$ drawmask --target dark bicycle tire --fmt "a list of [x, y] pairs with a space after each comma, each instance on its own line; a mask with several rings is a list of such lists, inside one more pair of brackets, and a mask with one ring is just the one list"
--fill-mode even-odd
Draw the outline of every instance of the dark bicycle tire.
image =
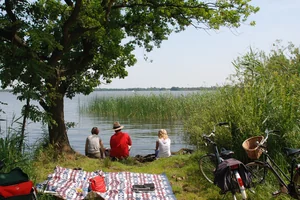
[[216, 162], [217, 164], [216, 156], [212, 154], [207, 154], [203, 156], [199, 159], [199, 168], [202, 174], [207, 181], [213, 184], [214, 182], [214, 173], [216, 169]]
[[295, 176], [294, 174], [294, 180], [293, 178], [294, 183], [295, 191], [298, 199], [300, 200], [300, 176], [299, 172], [296, 172]]
[[246, 165], [247, 169], [250, 171], [252, 180], [251, 185], [251, 187], [257, 189], [261, 188], [261, 190], [265, 191], [266, 194], [271, 198], [276, 191], [280, 191], [282, 188], [280, 187], [281, 185], [278, 178], [273, 170], [273, 169], [266, 165], [262, 162], [251, 162], [247, 164]]

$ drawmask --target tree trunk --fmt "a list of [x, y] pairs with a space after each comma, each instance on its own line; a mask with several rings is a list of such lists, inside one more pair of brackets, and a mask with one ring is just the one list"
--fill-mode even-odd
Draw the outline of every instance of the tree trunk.
[[29, 113], [30, 99], [28, 96], [26, 100], [26, 106], [25, 104], [24, 109], [23, 120], [21, 130], [21, 140], [19, 146], [19, 151], [22, 151], [23, 147], [23, 143], [25, 136], [25, 131], [26, 121], [28, 117]]
[[49, 107], [49, 112], [51, 113], [52, 117], [52, 118], [55, 122], [55, 123], [50, 122], [48, 127], [49, 129], [49, 135], [50, 143], [56, 147], [57, 147], [59, 151], [64, 152], [74, 152], [71, 147], [68, 139], [66, 125], [65, 127], [64, 112], [64, 99], [62, 94], [62, 98], [58, 97], [59, 98], [54, 99], [54, 103], [50, 106]]

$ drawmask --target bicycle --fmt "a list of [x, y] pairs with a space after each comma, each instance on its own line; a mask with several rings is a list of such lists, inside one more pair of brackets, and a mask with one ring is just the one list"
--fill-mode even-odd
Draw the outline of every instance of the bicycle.
[[[265, 186], [269, 186], [272, 191], [272, 196], [277, 196], [283, 193], [286, 194], [295, 199], [300, 199], [300, 164], [297, 164], [296, 157], [300, 155], [300, 149], [284, 148], [287, 156], [292, 158], [291, 163], [290, 161], [289, 175], [286, 175], [283, 171], [270, 156], [267, 149], [267, 141], [270, 134], [274, 134], [280, 131], [266, 129], [265, 133], [267, 137], [260, 136], [249, 138], [243, 142], [243, 146], [246, 151], [249, 158], [255, 160], [245, 165], [252, 175], [252, 180], [253, 188], [260, 184], [265, 183]], [[247, 142], [250, 143], [251, 148], [245, 148]], [[262, 154], [263, 156], [262, 161], [258, 160]]]
[[[206, 142], [214, 147], [214, 152], [205, 154], [204, 156], [200, 157], [199, 162], [199, 167], [202, 174], [207, 181], [211, 183], [215, 184], [221, 188], [221, 193], [226, 194], [227, 191], [231, 191], [234, 200], [238, 199], [236, 198], [236, 192], [240, 192], [243, 200], [247, 198], [244, 182], [246, 178], [244, 172], [243, 174], [241, 166], [245, 166], [241, 162], [237, 160], [232, 158], [233, 153], [235, 152], [221, 148], [220, 153], [217, 144], [210, 137], [215, 136], [216, 126], [226, 126], [230, 124], [226, 122], [221, 122], [214, 125], [214, 130], [208, 135], [201, 135]], [[230, 178], [225, 178], [229, 183], [223, 183], [224, 179], [224, 175]], [[221, 182], [218, 181], [218, 176], [220, 176]]]

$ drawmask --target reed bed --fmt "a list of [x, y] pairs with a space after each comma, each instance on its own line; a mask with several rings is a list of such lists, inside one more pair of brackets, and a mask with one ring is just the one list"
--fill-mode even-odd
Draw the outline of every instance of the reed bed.
[[193, 111], [195, 106], [201, 106], [201, 101], [202, 97], [206, 92], [196, 92], [185, 95], [175, 96], [170, 93], [155, 95], [156, 94], [144, 95], [140, 95], [112, 97], [96, 97], [89, 102], [88, 101], [88, 105], [82, 105], [80, 109], [83, 112], [91, 114], [98, 116], [112, 117], [117, 117], [123, 119], [132, 119], [157, 121], [166, 120], [185, 120], [190, 117]]

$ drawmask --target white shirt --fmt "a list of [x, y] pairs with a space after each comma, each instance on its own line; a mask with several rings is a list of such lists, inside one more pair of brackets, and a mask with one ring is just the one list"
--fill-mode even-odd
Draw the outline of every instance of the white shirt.
[[158, 147], [159, 152], [158, 153], [158, 157], [167, 157], [171, 156], [170, 146], [171, 144], [171, 140], [169, 138], [165, 139], [161, 138], [162, 139], [158, 139], [159, 146]]
[[98, 135], [92, 134], [93, 135], [89, 135], [87, 138], [88, 148], [88, 153], [99, 153], [100, 151], [100, 146], [99, 141], [100, 143], [100, 137], [99, 139]]

